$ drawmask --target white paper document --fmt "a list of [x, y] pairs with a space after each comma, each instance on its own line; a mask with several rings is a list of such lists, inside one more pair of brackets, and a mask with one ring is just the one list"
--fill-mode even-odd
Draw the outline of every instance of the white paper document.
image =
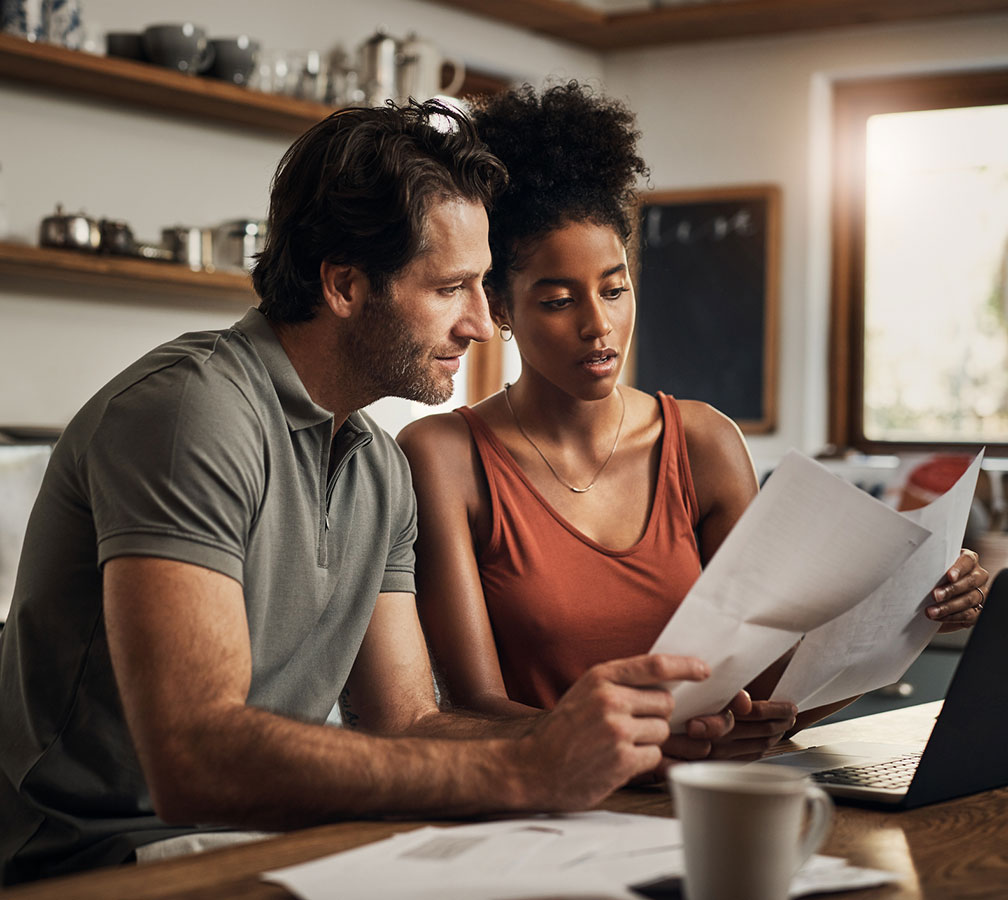
[[[562, 816], [541, 816], [442, 828], [426, 827], [353, 850], [261, 875], [264, 880], [281, 884], [303, 900], [384, 900], [388, 897], [473, 900], [513, 900], [518, 898], [581, 897], [641, 900], [631, 887], [680, 877], [683, 871], [681, 826], [676, 819], [595, 811]], [[852, 867], [840, 859], [815, 856], [795, 876], [790, 893], [793, 898], [807, 893], [872, 886], [896, 880], [890, 873]]]
[[711, 675], [705, 682], [684, 682], [670, 686], [677, 703], [672, 728], [680, 732], [689, 718], [720, 711], [738, 691], [807, 633], [854, 607], [888, 579], [932, 533], [806, 457], [792, 450], [786, 455], [701, 574], [653, 646], [652, 651], [698, 657], [710, 665]]
[[979, 453], [953, 487], [925, 507], [901, 514], [932, 532], [925, 542], [880, 586], [852, 609], [807, 633], [770, 698], [797, 703], [800, 711], [839, 701], [894, 683], [903, 675], [940, 627], [923, 613], [931, 602], [930, 593], [959, 554], [984, 452]]

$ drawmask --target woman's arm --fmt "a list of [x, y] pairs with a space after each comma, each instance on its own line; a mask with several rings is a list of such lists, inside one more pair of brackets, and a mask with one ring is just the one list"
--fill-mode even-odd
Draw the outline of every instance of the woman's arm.
[[[707, 404], [691, 401], [680, 401], [690, 466], [699, 509], [698, 544], [702, 564], [707, 564], [758, 492], [758, 483], [752, 460], [740, 430], [733, 421]], [[752, 709], [747, 713], [736, 712], [734, 729], [713, 744], [711, 758], [757, 758], [795, 726], [796, 709], [793, 704], [766, 700], [791, 656], [790, 651], [745, 687], [752, 698]]]
[[481, 584], [476, 554], [478, 540], [488, 540], [491, 524], [490, 496], [480, 461], [465, 421], [457, 413], [428, 416], [403, 428], [397, 439], [410, 464], [418, 505], [417, 571], [416, 576], [419, 615], [433, 658], [439, 684], [451, 704], [488, 715], [531, 716], [542, 711], [508, 699]]
[[679, 401], [684, 427], [690, 468], [699, 510], [697, 533], [701, 563], [706, 565], [758, 492], [758, 482], [750, 454], [738, 426], [730, 419], [707, 404], [694, 401]]

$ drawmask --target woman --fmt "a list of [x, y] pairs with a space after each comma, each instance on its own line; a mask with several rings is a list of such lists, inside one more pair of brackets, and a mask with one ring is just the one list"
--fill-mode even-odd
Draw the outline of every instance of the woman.
[[[573, 82], [537, 94], [528, 87], [492, 98], [473, 115], [482, 137], [509, 170], [511, 183], [490, 214], [490, 240], [494, 266], [485, 283], [494, 321], [520, 351], [522, 370], [517, 382], [471, 408], [423, 419], [405, 428], [398, 438], [411, 464], [419, 504], [418, 595], [420, 612], [443, 686], [455, 704], [497, 715], [527, 715], [552, 706], [579, 674], [596, 662], [646, 652], [759, 488], [744, 438], [731, 420], [704, 403], [645, 394], [618, 382], [629, 351], [636, 305], [626, 253], [638, 176], [646, 175], [632, 115], [625, 107]], [[714, 756], [757, 755], [796, 725], [794, 706], [759, 699], [715, 748]], [[988, 576], [969, 552], [961, 557], [938, 616], [951, 627], [973, 623], [969, 596]], [[785, 660], [749, 686], [755, 698], [767, 697]], [[690, 737], [703, 738], [703, 723], [690, 723]], [[801, 726], [832, 710], [802, 714]]]

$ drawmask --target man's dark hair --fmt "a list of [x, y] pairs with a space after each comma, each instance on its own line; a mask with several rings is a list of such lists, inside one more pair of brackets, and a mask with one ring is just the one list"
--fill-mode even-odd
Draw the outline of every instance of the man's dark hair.
[[330, 116], [309, 129], [284, 154], [273, 180], [266, 243], [253, 271], [252, 281], [261, 301], [259, 308], [270, 320], [289, 323], [312, 320], [321, 300], [320, 266], [322, 262], [356, 265], [366, 274], [375, 293], [385, 294], [394, 276], [424, 248], [426, 213], [434, 200], [455, 198], [482, 203], [487, 209], [508, 178], [503, 165], [485, 147], [467, 116], [434, 100], [420, 104], [411, 100], [408, 105], [345, 109]]
[[590, 87], [571, 81], [545, 89], [539, 95], [528, 85], [478, 101], [472, 117], [482, 141], [508, 167], [509, 185], [495, 202], [490, 221], [490, 244], [494, 265], [485, 283], [507, 301], [511, 271], [518, 261], [519, 246], [566, 224], [585, 222], [611, 227], [626, 245], [632, 235], [637, 176], [647, 176], [648, 169], [635, 150], [640, 134], [636, 127], [634, 114], [620, 101], [595, 94]]

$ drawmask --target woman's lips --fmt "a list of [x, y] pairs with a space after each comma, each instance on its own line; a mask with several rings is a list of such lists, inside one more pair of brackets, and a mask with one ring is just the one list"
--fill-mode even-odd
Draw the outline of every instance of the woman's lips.
[[593, 375], [600, 376], [608, 375], [615, 371], [618, 355], [616, 351], [609, 348], [605, 348], [585, 355], [580, 361], [580, 365]]

